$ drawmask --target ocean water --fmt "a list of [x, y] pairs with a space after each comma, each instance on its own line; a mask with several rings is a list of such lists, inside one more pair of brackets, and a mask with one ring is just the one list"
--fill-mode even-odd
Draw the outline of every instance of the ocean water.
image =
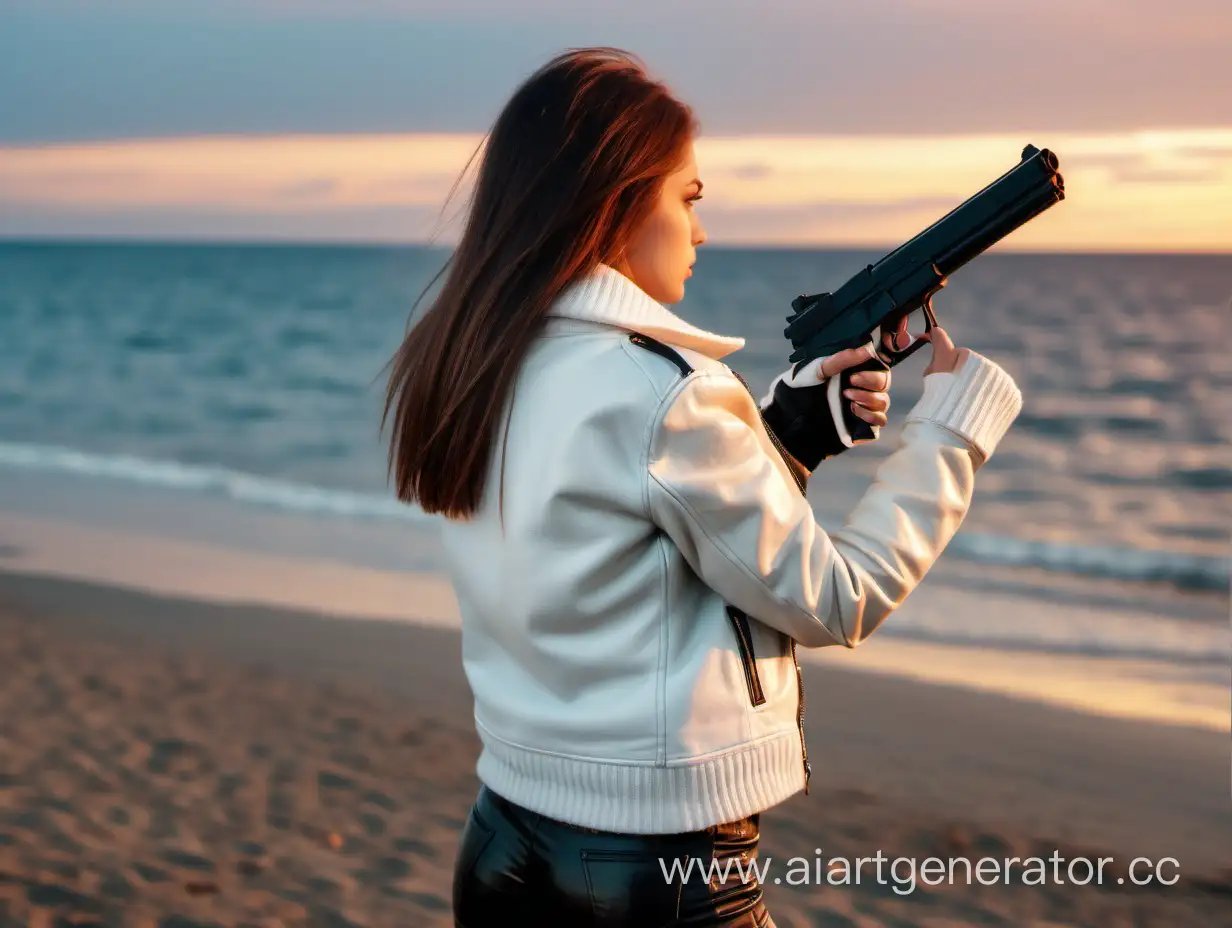
[[[414, 247], [246, 246], [11, 243], [0, 243], [0, 483], [38, 476], [43, 487], [80, 480], [126, 492], [144, 488], [175, 498], [358, 522], [432, 523], [394, 499], [387, 482], [380, 419], [386, 364], [406, 328], [412, 303], [448, 255], [444, 250]], [[934, 302], [939, 317], [956, 341], [1004, 365], [1023, 389], [1025, 409], [978, 480], [974, 509], [944, 559], [1026, 572], [1042, 587], [1049, 576], [1159, 585], [1203, 595], [1228, 591], [1232, 480], [1232, 256], [1073, 256], [989, 254], [957, 272]], [[793, 296], [834, 288], [881, 252], [738, 250], [703, 247], [685, 301], [673, 309], [697, 325], [748, 340], [728, 361], [759, 392], [788, 364], [783, 329]], [[822, 464], [809, 489], [823, 524], [839, 524], [896, 442], [902, 417], [919, 397], [927, 347], [894, 371], [890, 422], [879, 441]]]

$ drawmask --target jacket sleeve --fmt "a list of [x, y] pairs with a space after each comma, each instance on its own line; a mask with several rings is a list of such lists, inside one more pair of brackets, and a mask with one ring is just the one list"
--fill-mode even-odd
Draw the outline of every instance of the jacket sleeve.
[[812, 385], [793, 387], [780, 378], [775, 381], [769, 393], [759, 404], [767, 428], [776, 435], [790, 454], [811, 473], [823, 460], [837, 455], [860, 443], [844, 437], [846, 430], [843, 426], [840, 410], [833, 407], [831, 386], [838, 388], [839, 378], [833, 377]]
[[696, 372], [680, 382], [659, 407], [648, 442], [648, 504], [653, 521], [671, 538], [701, 579], [729, 603], [809, 647], [857, 645], [870, 635], [919, 583], [958, 530], [971, 504], [975, 476], [1021, 409], [1021, 395], [1009, 374], [974, 351], [958, 374], [939, 373], [926, 376], [923, 396], [904, 421], [899, 446], [879, 467], [870, 488], [856, 504], [842, 528], [828, 535], [816, 522], [812, 509], [762, 425], [756, 401], [736, 379], [719, 372]]

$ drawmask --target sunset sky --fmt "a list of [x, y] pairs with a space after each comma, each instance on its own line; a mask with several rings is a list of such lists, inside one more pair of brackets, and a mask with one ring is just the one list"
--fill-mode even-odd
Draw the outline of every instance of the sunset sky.
[[1059, 153], [1068, 199], [1014, 235], [1003, 247], [1048, 250], [1232, 251], [1232, 9], [1227, 0], [1039, 0], [1030, 4], [988, 0], [624, 0], [602, 4], [577, 0], [195, 0], [0, 0], [0, 236], [356, 241], [451, 241], [463, 199], [441, 214], [450, 187], [513, 88], [543, 60], [568, 47], [604, 43], [632, 50], [696, 109], [704, 130], [697, 149], [707, 197], [698, 207], [714, 244], [891, 245], [911, 236], [1013, 165], [1027, 142]]

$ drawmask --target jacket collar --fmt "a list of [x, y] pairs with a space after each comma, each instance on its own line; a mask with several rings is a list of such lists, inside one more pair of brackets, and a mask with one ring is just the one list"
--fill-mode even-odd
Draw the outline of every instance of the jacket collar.
[[589, 274], [571, 284], [562, 292], [547, 316], [575, 319], [620, 327], [677, 346], [691, 349], [717, 360], [743, 347], [746, 339], [708, 332], [689, 323], [652, 298], [625, 276], [608, 265], [600, 264]]

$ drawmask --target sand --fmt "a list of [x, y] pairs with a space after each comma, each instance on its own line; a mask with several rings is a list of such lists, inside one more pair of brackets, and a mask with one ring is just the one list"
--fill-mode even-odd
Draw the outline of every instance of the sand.
[[[213, 604], [58, 578], [0, 573], [0, 924], [450, 926], [449, 888], [458, 833], [478, 784], [473, 773], [477, 750], [456, 629], [382, 620], [329, 617], [267, 607]], [[845, 668], [830, 661], [805, 666], [814, 787], [764, 815], [762, 854], [773, 862], [766, 895], [779, 927], [814, 925], [1232, 925], [1232, 820], [1226, 731], [1103, 717], [972, 690]], [[892, 857], [1062, 857], [1060, 879], [1038, 885], [918, 884], [912, 893], [868, 863], [860, 885], [825, 885], [825, 861], [875, 856]], [[1115, 883], [1136, 854], [1177, 858], [1175, 885]], [[1103, 887], [1070, 883], [1065, 864], [1076, 856], [1106, 859]], [[821, 879], [794, 886], [791, 858], [822, 859]]]

